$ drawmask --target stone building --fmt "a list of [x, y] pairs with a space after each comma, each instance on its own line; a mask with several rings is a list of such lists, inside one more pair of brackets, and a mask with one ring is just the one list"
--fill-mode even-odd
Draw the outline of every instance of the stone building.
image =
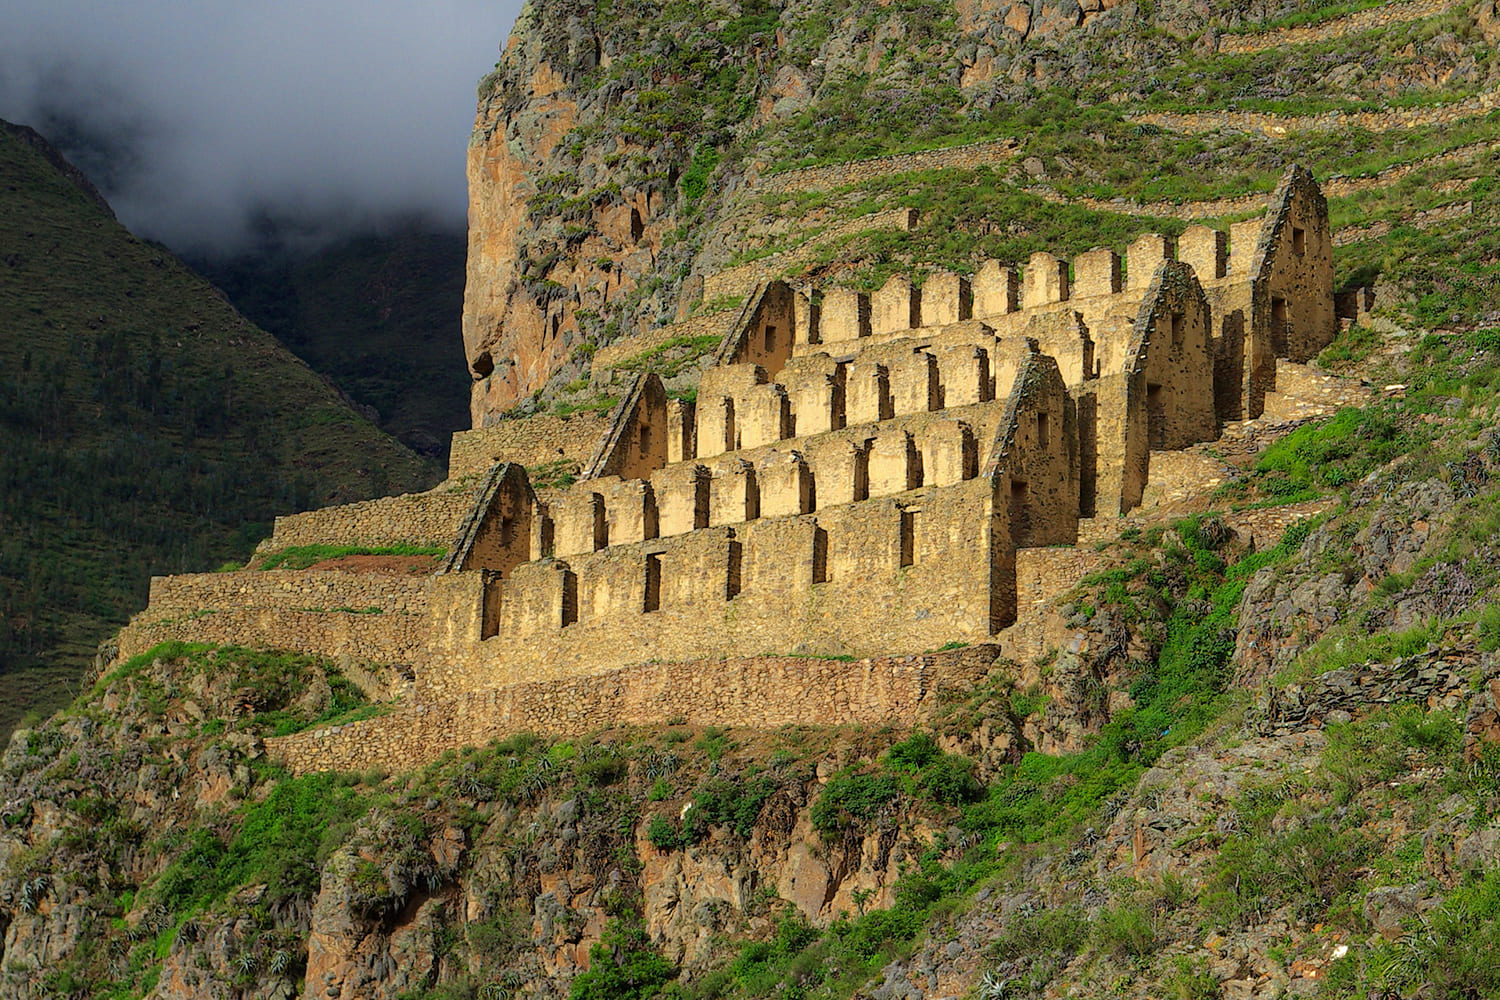
[[[654, 661], [708, 661], [782, 653], [861, 656], [904, 655], [985, 642], [1017, 620], [1017, 550], [1075, 543], [1081, 519], [1117, 516], [1140, 504], [1153, 456], [1216, 438], [1223, 422], [1257, 417], [1275, 384], [1277, 357], [1306, 360], [1336, 333], [1327, 204], [1307, 171], [1291, 169], [1262, 217], [1221, 232], [1194, 226], [1178, 241], [1145, 235], [1123, 251], [1095, 248], [1070, 263], [1040, 252], [1019, 268], [988, 261], [972, 275], [895, 276], [874, 293], [768, 282], [749, 296], [690, 400], [670, 398], [656, 375], [639, 375], [606, 419], [565, 433], [544, 418], [465, 442], [449, 479], [484, 470], [465, 505], [440, 490], [442, 516], [411, 517], [422, 497], [366, 506], [377, 527], [347, 507], [279, 519], [268, 549], [316, 536], [334, 545], [354, 536], [442, 541], [448, 554], [438, 574], [386, 601], [355, 574], [306, 574], [271, 585], [252, 573], [157, 579], [149, 606], [121, 636], [125, 656], [167, 638], [214, 638], [223, 627], [240, 641], [334, 655], [374, 655], [412, 667], [417, 702], [437, 702], [487, 688], [574, 680]], [[575, 459], [582, 475], [568, 487], [534, 486], [527, 472], [558, 456]], [[323, 607], [379, 609], [347, 622], [303, 621], [315, 595]]]

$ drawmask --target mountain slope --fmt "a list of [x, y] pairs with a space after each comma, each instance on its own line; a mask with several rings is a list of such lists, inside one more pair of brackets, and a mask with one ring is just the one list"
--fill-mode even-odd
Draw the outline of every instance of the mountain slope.
[[421, 454], [446, 462], [451, 433], [467, 428], [468, 382], [462, 352], [460, 326], [464, 278], [465, 242], [462, 233], [444, 232], [418, 221], [351, 236], [311, 249], [300, 249], [273, 226], [253, 247], [226, 256], [195, 258], [187, 262], [226, 293], [236, 307], [363, 406], [374, 408], [379, 426]]
[[222, 296], [161, 248], [139, 241], [115, 221], [94, 192], [58, 168], [62, 159], [30, 131], [7, 125], [0, 133], [0, 455], [0, 731], [6, 733], [25, 710], [51, 711], [91, 657], [95, 645], [144, 603], [149, 575], [211, 568], [227, 559], [244, 559], [276, 513], [420, 487], [434, 477], [431, 467], [352, 410], [335, 388], [233, 310]]

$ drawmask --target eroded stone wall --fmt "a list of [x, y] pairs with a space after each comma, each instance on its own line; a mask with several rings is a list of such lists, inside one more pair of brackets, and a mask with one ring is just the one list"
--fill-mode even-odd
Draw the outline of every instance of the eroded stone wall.
[[804, 657], [758, 657], [650, 664], [559, 681], [522, 683], [506, 688], [467, 692], [452, 698], [408, 707], [386, 716], [267, 740], [267, 750], [295, 772], [364, 770], [373, 766], [402, 771], [431, 763], [449, 749], [479, 745], [524, 731], [575, 737], [618, 726], [659, 724], [663, 718], [681, 717], [689, 724], [766, 728], [788, 725], [916, 725], [930, 714], [942, 687], [971, 685], [991, 670], [999, 651], [994, 645], [977, 645], [965, 649], [907, 657], [883, 657], [850, 662]]
[[120, 656], [131, 657], [165, 641], [185, 641], [297, 650], [330, 657], [346, 656], [374, 662], [412, 664], [428, 640], [428, 578], [333, 572], [282, 571], [199, 574], [152, 578], [150, 605], [119, 634]]
[[407, 545], [426, 547], [448, 547], [473, 501], [472, 490], [455, 487], [442, 487], [429, 492], [388, 497], [276, 517], [272, 536], [262, 541], [256, 551], [265, 552], [300, 546], [318, 545], [380, 547]]
[[452, 440], [449, 473], [450, 481], [484, 473], [497, 462], [512, 461], [531, 469], [557, 462], [571, 462], [580, 467], [591, 458], [608, 424], [608, 414], [591, 412], [562, 417], [544, 414], [522, 419], [503, 420], [486, 427], [455, 433]]
[[1009, 521], [991, 480], [982, 478], [952, 486], [931, 488], [819, 510], [818, 514], [769, 518], [518, 565], [505, 583], [497, 635], [480, 640], [473, 611], [477, 581], [451, 583], [451, 605], [436, 607], [434, 634], [446, 642], [419, 673], [420, 688], [432, 696], [448, 696], [467, 689], [586, 674], [652, 659], [676, 659], [801, 650], [832, 654], [915, 653], [953, 641], [980, 642], [992, 632], [990, 597], [994, 588], [1015, 588], [1008, 536], [991, 546], [992, 520]]

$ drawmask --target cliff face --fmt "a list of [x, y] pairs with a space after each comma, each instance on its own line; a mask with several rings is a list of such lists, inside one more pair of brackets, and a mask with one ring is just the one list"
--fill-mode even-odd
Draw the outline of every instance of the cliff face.
[[[973, 0], [856, 12], [824, 0], [697, 5], [643, 2], [596, 5], [563, 0], [529, 0], [494, 73], [484, 81], [469, 150], [470, 238], [463, 342], [473, 377], [472, 416], [476, 427], [540, 389], [560, 366], [585, 363], [594, 346], [670, 321], [678, 310], [678, 287], [688, 274], [719, 267], [740, 247], [710, 234], [739, 210], [730, 204], [768, 166], [826, 155], [807, 141], [810, 114], [836, 116], [826, 131], [847, 131], [858, 113], [845, 94], [854, 79], [878, 102], [885, 91], [912, 105], [959, 119], [972, 106], [1015, 97], [1038, 71], [1029, 45], [1045, 44], [1048, 61], [1056, 63], [1058, 40], [1082, 30], [1096, 43], [1097, 62], [1058, 64], [1055, 73], [1079, 79], [1139, 45], [1119, 30], [1140, 14], [1131, 4], [1114, 13], [1115, 0], [1042, 4]], [[1168, 2], [1156, 16], [1186, 28], [1192, 25]]]
[[[1357, 150], [1317, 134], [1345, 108], [1382, 107], [1395, 96], [1441, 105], [1494, 85], [1493, 6], [1414, 0], [1300, 27], [1308, 15], [1300, 4], [1237, 0], [962, 0], [853, 8], [826, 0], [714, 0], [708, 4], [631, 0], [598, 6], [570, 0], [529, 0], [494, 73], [483, 81], [468, 159], [471, 207], [464, 345], [472, 377], [471, 416], [477, 427], [535, 393], [577, 380], [596, 348], [688, 314], [725, 308], [740, 285], [703, 286], [685, 279], [771, 256], [819, 233], [833, 246], [787, 261], [791, 273], [903, 263], [972, 270], [984, 255], [1085, 249], [1098, 221], [1058, 213], [1057, 201], [1112, 209], [1110, 198], [1180, 201], [1269, 189], [1288, 163], [1302, 160], [1320, 176], [1345, 172]], [[935, 164], [793, 176], [787, 170], [997, 138], [1010, 143], [938, 187]], [[1256, 137], [1236, 136], [1238, 109], [1333, 112], [1319, 127], [1299, 135], [1295, 126]], [[904, 236], [861, 241], [859, 220], [876, 209], [922, 207], [922, 223]], [[1198, 131], [1224, 130], [1213, 138], [1183, 138], [1152, 123], [1184, 108], [1203, 109]], [[1416, 128], [1416, 149], [1444, 142], [1421, 131], [1452, 127], [1451, 118], [1420, 112], [1402, 128]], [[1052, 202], [1044, 212], [1017, 199], [1022, 190]], [[954, 186], [990, 196], [954, 205]]]

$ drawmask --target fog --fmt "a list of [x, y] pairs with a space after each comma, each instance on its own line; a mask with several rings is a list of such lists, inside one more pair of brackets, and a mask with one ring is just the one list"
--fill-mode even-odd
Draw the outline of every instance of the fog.
[[424, 216], [445, 227], [462, 227], [465, 208], [464, 158], [479, 79], [492, 69], [520, 7], [520, 0], [234, 0], [6, 0], [0, 7], [0, 118], [32, 126], [49, 138], [97, 183], [127, 227], [183, 252], [237, 250], [260, 218], [289, 221], [313, 237], [368, 228], [395, 217]]

